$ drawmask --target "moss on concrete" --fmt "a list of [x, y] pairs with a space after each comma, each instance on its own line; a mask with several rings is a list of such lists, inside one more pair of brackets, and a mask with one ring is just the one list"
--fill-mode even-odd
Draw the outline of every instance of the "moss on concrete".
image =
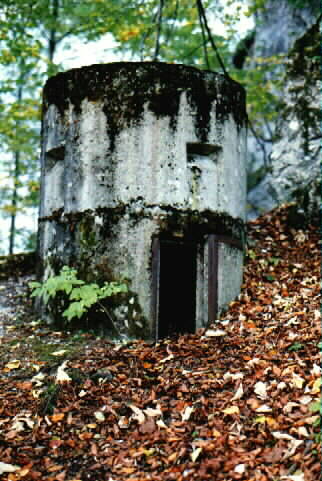
[[212, 103], [216, 100], [216, 113], [218, 120], [224, 120], [228, 115], [232, 114], [238, 127], [245, 126], [247, 115], [245, 109], [245, 93], [243, 87], [236, 82], [218, 73], [207, 71], [201, 71], [193, 67], [155, 62], [119, 62], [107, 64], [98, 64], [71, 70], [67, 72], [58, 74], [48, 80], [44, 88], [43, 112], [47, 110], [48, 106], [52, 104], [56, 105], [62, 116], [70, 103], [74, 106], [76, 112], [80, 113], [82, 101], [86, 98], [91, 102], [104, 101], [103, 110], [107, 119], [108, 136], [111, 142], [110, 149], [114, 149], [115, 139], [119, 132], [126, 126], [141, 119], [145, 104], [158, 117], [166, 116], [170, 118], [170, 125], [175, 129], [181, 94], [185, 90], [189, 102], [195, 111], [196, 130], [202, 143], [206, 141], [209, 129], [210, 111]]

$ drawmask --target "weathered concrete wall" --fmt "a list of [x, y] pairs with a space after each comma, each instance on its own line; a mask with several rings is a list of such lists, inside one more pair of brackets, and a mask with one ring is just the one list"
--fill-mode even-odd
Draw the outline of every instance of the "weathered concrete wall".
[[[243, 241], [244, 231], [246, 185], [245, 174], [245, 124], [246, 120], [244, 92], [239, 85], [217, 74], [179, 65], [152, 63], [118, 63], [106, 65], [96, 65], [59, 74], [48, 81], [44, 89], [42, 151], [42, 179], [39, 242], [39, 253], [42, 260], [42, 275], [48, 275], [48, 268], [56, 270], [60, 265], [73, 263], [88, 280], [128, 279], [130, 290], [128, 298], [115, 312], [121, 330], [135, 336], [151, 336], [154, 331], [151, 301], [151, 248], [154, 237], [178, 235], [196, 239], [203, 246], [209, 233], [219, 232]], [[222, 296], [221, 307], [238, 294], [241, 274], [236, 277], [228, 262], [223, 260], [226, 272], [225, 276], [232, 285]], [[208, 313], [202, 306], [206, 290], [198, 261], [197, 325], [205, 325]], [[242, 250], [238, 252], [240, 272], [242, 263]]]

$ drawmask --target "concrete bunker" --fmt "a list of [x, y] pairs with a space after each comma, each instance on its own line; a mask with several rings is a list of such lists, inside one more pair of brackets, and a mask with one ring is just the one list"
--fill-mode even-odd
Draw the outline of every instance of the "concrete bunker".
[[246, 118], [244, 90], [240, 85], [220, 74], [185, 66], [159, 63], [122, 63], [85, 67], [58, 74], [47, 81], [43, 93], [41, 202], [39, 224], [39, 252], [41, 277], [45, 278], [65, 264], [77, 267], [82, 278], [87, 281], [128, 280], [129, 290], [113, 309], [113, 317], [121, 333], [130, 337], [159, 338], [178, 333], [193, 332], [215, 320], [220, 312], [239, 294], [242, 277], [246, 191], [245, 156], [246, 146]]

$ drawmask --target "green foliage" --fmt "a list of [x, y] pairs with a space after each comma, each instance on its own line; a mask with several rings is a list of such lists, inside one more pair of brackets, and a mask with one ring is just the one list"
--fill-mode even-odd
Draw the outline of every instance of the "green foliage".
[[43, 416], [44, 415], [53, 414], [54, 410], [56, 406], [59, 395], [61, 388], [62, 387], [57, 384], [53, 383], [50, 383], [42, 392], [39, 404], [38, 409], [39, 414]]
[[[314, 422], [314, 427], [316, 427], [320, 428], [320, 432], [318, 432], [315, 436], [315, 441], [318, 443], [322, 443], [322, 398], [317, 401], [313, 402], [310, 406], [310, 411], [319, 415], [318, 419]], [[322, 378], [320, 378], [320, 386], [322, 386]]]
[[318, 412], [322, 414], [322, 405], [320, 401], [313, 401], [309, 406], [309, 408], [312, 413], [316, 413]]
[[286, 63], [286, 56], [280, 54], [269, 57], [253, 57], [251, 63], [247, 62], [247, 68], [243, 70], [234, 69], [231, 73], [233, 78], [244, 86], [247, 92], [247, 106], [248, 114], [253, 126], [260, 138], [262, 127], [269, 122], [274, 122], [278, 119], [281, 102], [279, 93], [282, 89], [283, 76], [281, 72], [284, 71]]
[[294, 351], [296, 352], [302, 349], [305, 346], [302, 343], [296, 342], [294, 343], [290, 346], [288, 348], [289, 351]]
[[273, 264], [271, 265], [276, 266], [280, 263], [281, 259], [279, 258], [273, 257], [269, 257], [268, 260], [269, 264]]
[[248, 250], [247, 251], [247, 255], [250, 259], [255, 260], [257, 256], [256, 255], [255, 251], [250, 249]]
[[[207, 63], [205, 57], [205, 49], [206, 49], [211, 69], [215, 70], [220, 68], [216, 56], [209, 42], [205, 46], [202, 31], [200, 25], [197, 4], [188, 0], [168, 0], [163, 6], [160, 42], [160, 48], [157, 61], [175, 62], [207, 68]], [[118, 44], [117, 49], [121, 54], [130, 54], [132, 60], [150, 60], [154, 59], [157, 37], [157, 14], [160, 0], [150, 0], [145, 2], [138, 2], [136, 15], [126, 18], [122, 15], [122, 23], [113, 33]], [[220, 18], [228, 25], [228, 21], [224, 16], [222, 4], [216, 4], [209, 0], [203, 0], [203, 5], [209, 19]], [[227, 41], [224, 37], [213, 32], [213, 36], [222, 56], [226, 57], [230, 55]]]
[[75, 317], [80, 318], [87, 312], [89, 308], [106, 298], [122, 292], [127, 292], [127, 287], [125, 283], [111, 282], [107, 282], [101, 287], [94, 283], [86, 284], [84, 281], [77, 278], [77, 270], [64, 265], [58, 275], [49, 277], [44, 283], [34, 282], [30, 282], [29, 285], [32, 290], [32, 297], [41, 297], [47, 306], [50, 299], [56, 297], [58, 293], [63, 293], [67, 296], [68, 306], [63, 312], [63, 316], [69, 321]]
[[267, 281], [272, 282], [276, 280], [275, 276], [269, 274], [265, 274], [267, 275], [264, 275], [264, 277]]
[[18, 215], [30, 213], [30, 208], [37, 209], [39, 197], [39, 157], [41, 88], [45, 82], [47, 76], [57, 73], [62, 67], [54, 62], [58, 47], [64, 44], [64, 49], [69, 48], [73, 39], [93, 40], [108, 32], [112, 33], [120, 30], [122, 23], [119, 19], [123, 16], [131, 21], [136, 14], [137, 1], [128, 2], [124, 0], [84, 0], [80, 3], [75, 0], [38, 0], [32, 3], [28, 0], [0, 0], [0, 63], [2, 67], [2, 73], [0, 81], [0, 143], [1, 147], [0, 170], [0, 215], [11, 219], [9, 252], [12, 253], [16, 244], [18, 223], [16, 219]]
[[[0, 161], [0, 215], [12, 218], [21, 213], [25, 213], [27, 208], [37, 208], [39, 196], [39, 170], [38, 161], [39, 153], [41, 88], [48, 76], [62, 70], [62, 66], [55, 62], [57, 50], [61, 48], [68, 49], [74, 39], [95, 40], [108, 32], [116, 42], [115, 51], [123, 58], [134, 60], [150, 60], [155, 58], [157, 42], [159, 46], [157, 60], [180, 63], [220, 71], [218, 60], [209, 40], [202, 31], [196, 3], [189, 0], [167, 0], [163, 6], [161, 22], [158, 13], [161, 0], [85, 0], [81, 2], [74, 0], [38, 0], [32, 3], [28, 0], [0, 0], [0, 62], [3, 70], [0, 82], [0, 138], [2, 157]], [[242, 9], [247, 5], [249, 17], [267, 9], [267, 0], [253, 0], [217, 2], [203, 0], [203, 4], [216, 46], [231, 77], [247, 88], [247, 108], [252, 127], [264, 143], [265, 126], [277, 120], [280, 112], [280, 93], [283, 89], [282, 82], [285, 60], [284, 56], [275, 56], [268, 58], [252, 58], [244, 71], [233, 67], [232, 58], [238, 44], [240, 48], [247, 47], [253, 32], [241, 40], [239, 30], [239, 23]], [[315, 5], [318, 0], [288, 0], [290, 4], [300, 7]], [[226, 28], [227, 36], [219, 35], [213, 25], [214, 20], [222, 22]]]
[[313, 12], [314, 11], [318, 10], [319, 6], [319, 4], [317, 1], [307, 0], [288, 0], [288, 2], [296, 8], [312, 8]]

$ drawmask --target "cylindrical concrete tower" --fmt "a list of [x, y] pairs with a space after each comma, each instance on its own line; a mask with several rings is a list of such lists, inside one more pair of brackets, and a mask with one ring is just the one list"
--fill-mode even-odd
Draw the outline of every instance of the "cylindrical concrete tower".
[[246, 135], [245, 95], [242, 86], [220, 74], [185, 66], [159, 63], [113, 63], [105, 65], [95, 65], [58, 74], [47, 81], [44, 89], [41, 158], [42, 171], [39, 237], [39, 254], [44, 278], [65, 264], [75, 266], [86, 281], [128, 280], [129, 293], [112, 313], [121, 333], [134, 337], [158, 338], [181, 332], [191, 332], [214, 320], [223, 308], [238, 295], [242, 278], [246, 185], [245, 161]]

